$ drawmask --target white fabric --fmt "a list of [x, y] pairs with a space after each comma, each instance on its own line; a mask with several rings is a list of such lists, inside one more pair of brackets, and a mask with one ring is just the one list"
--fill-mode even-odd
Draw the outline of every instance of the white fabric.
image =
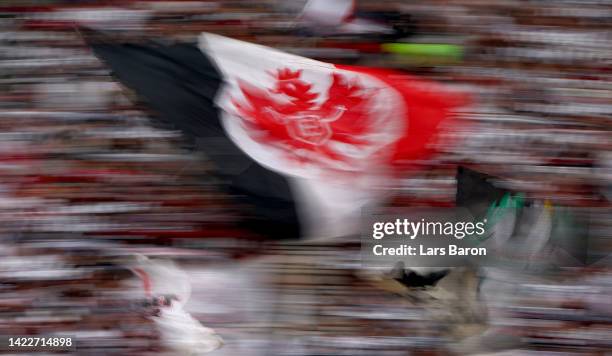
[[[177, 297], [182, 306], [184, 305], [190, 297], [191, 293], [191, 286], [188, 275], [173, 262], [169, 260], [150, 259], [144, 256], [138, 256], [138, 262], [129, 267], [135, 270], [142, 270], [146, 275], [150, 283], [150, 292], [151, 296], [173, 295]], [[137, 281], [144, 294], [144, 280]]]
[[174, 301], [170, 307], [162, 309], [159, 317], [153, 319], [156, 324], [161, 335], [161, 339], [165, 346], [171, 350], [177, 355], [201, 355], [217, 349], [223, 345], [223, 341], [212, 329], [204, 327], [195, 319], [190, 314], [185, 311], [180, 303]]
[[129, 266], [140, 279], [141, 288], [145, 287], [145, 278], [150, 285], [151, 294], [144, 297], [176, 296], [179, 300], [173, 300], [169, 306], [161, 306], [159, 315], [152, 318], [158, 329], [162, 343], [175, 355], [201, 355], [217, 349], [223, 345], [223, 339], [216, 334], [214, 330], [204, 326], [183, 309], [191, 294], [191, 285], [189, 275], [170, 260], [150, 259], [142, 255], [136, 255], [136, 261]]

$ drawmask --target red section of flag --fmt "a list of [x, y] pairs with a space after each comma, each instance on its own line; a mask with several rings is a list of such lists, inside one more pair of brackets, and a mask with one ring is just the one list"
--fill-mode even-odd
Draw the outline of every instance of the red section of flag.
[[465, 95], [449, 92], [440, 85], [398, 72], [384, 69], [336, 65], [337, 68], [367, 74], [377, 78], [396, 90], [400, 93], [404, 101], [406, 126], [405, 131], [400, 139], [395, 143], [390, 163], [396, 167], [411, 166], [414, 161], [429, 159], [436, 151], [435, 147], [440, 139], [440, 135], [445, 128], [457, 123], [455, 110], [469, 103], [469, 98]]
[[[312, 92], [312, 84], [306, 82], [301, 79], [301, 71], [292, 71], [288, 69], [282, 69], [275, 73], [276, 87], [265, 90], [244, 82], [239, 83], [240, 88], [248, 103], [243, 103], [234, 99], [234, 104], [241, 115], [255, 128], [253, 138], [268, 144], [287, 147], [290, 152], [305, 150], [311, 153], [306, 157], [316, 160], [320, 156], [331, 160], [344, 161], [345, 157], [332, 149], [328, 144], [333, 141], [358, 146], [369, 144], [359, 138], [369, 130], [367, 113], [364, 105], [369, 99], [367, 94], [357, 81], [348, 80], [338, 73], [332, 73], [332, 84], [327, 93]], [[280, 94], [290, 101], [280, 102], [270, 94]], [[314, 100], [324, 94], [328, 98], [319, 105]]]
[[[344, 66], [335, 67], [356, 75], [349, 77], [339, 71], [330, 73], [331, 85], [327, 92], [314, 92], [313, 85], [302, 78], [302, 70], [279, 69], [274, 73], [269, 73], [275, 78], [275, 85], [266, 89], [241, 80], [237, 82], [245, 100], [233, 99], [233, 103], [253, 139], [263, 144], [283, 148], [287, 158], [303, 163], [314, 163], [333, 168], [352, 166], [354, 157], [339, 149], [339, 146], [388, 158], [387, 164], [402, 169], [413, 166], [416, 161], [429, 159], [439, 140], [439, 133], [444, 130], [454, 117], [454, 109], [467, 102], [464, 96], [448, 92], [439, 85], [390, 70]], [[364, 87], [359, 77], [365, 75], [376, 78], [399, 93], [401, 102], [396, 105], [398, 109], [394, 119], [402, 123], [403, 131], [399, 137], [393, 133], [388, 133], [388, 138], [377, 137], [375, 143], [371, 138], [372, 133], [383, 132], [376, 113], [368, 110], [378, 98], [374, 95], [377, 89]], [[319, 97], [325, 98], [324, 102], [316, 103]], [[335, 162], [344, 166], [338, 166], [329, 162]]]

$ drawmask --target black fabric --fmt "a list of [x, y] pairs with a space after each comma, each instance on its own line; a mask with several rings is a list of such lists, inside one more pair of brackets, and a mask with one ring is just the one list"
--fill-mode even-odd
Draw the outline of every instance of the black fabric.
[[407, 270], [400, 278], [396, 278], [397, 281], [408, 287], [421, 287], [434, 286], [444, 277], [451, 271], [447, 269], [443, 270], [429, 273], [425, 275], [421, 275], [411, 270]]
[[423, 274], [420, 274], [409, 268], [406, 268], [403, 262], [398, 262], [390, 272], [389, 276], [400, 283], [407, 287], [413, 287], [417, 288], [426, 287], [433, 287], [450, 272], [450, 269], [444, 269]]
[[483, 217], [490, 205], [495, 202], [500, 200], [508, 191], [492, 184], [491, 179], [494, 177], [463, 167], [459, 167], [457, 175], [456, 205], [462, 207], [469, 209], [472, 215], [477, 218]]
[[110, 66], [115, 77], [138, 96], [151, 109], [159, 115], [158, 119], [170, 124], [179, 129], [196, 148], [203, 151], [216, 167], [216, 171], [230, 193], [237, 194], [240, 201], [250, 207], [248, 215], [254, 218], [244, 222], [248, 227], [270, 238], [294, 238], [300, 236], [300, 227], [294, 200], [288, 181], [285, 177], [261, 166], [237, 147], [227, 136], [220, 122], [219, 110], [214, 101], [223, 79], [213, 62], [194, 44], [167, 44], [157, 43], [135, 44], [114, 44], [98, 40], [90, 45], [97, 56]]

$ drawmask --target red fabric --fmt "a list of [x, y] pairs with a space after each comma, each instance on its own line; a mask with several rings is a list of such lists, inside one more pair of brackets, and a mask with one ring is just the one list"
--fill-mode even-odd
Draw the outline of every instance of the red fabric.
[[[357, 82], [351, 82], [338, 73], [332, 74], [332, 84], [328, 91], [327, 100], [321, 104], [316, 104], [315, 100], [321, 93], [311, 92], [312, 84], [305, 82], [300, 78], [302, 70], [292, 71], [285, 68], [274, 74], [277, 79], [276, 87], [272, 89], [272, 93], [282, 94], [291, 99], [288, 103], [278, 102], [265, 91], [245, 82], [240, 82], [240, 87], [248, 103], [243, 103], [234, 99], [234, 104], [240, 114], [249, 120], [260, 132], [264, 132], [265, 136], [257, 138], [276, 145], [284, 145], [293, 151], [302, 150], [311, 152], [311, 158], [322, 156], [332, 160], [343, 161], [344, 157], [322, 143], [330, 139], [335, 141], [358, 146], [368, 144], [358, 137], [368, 130], [367, 122], [363, 119], [368, 116], [362, 105], [368, 98], [360, 93], [362, 89]], [[312, 134], [308, 136], [300, 136], [300, 125], [307, 127]], [[342, 111], [338, 110], [339, 105], [348, 109]]]
[[443, 129], [442, 124], [458, 124], [454, 111], [460, 106], [467, 105], [469, 101], [468, 96], [449, 92], [440, 85], [432, 82], [416, 78], [397, 71], [383, 69], [340, 65], [336, 65], [337, 68], [371, 75], [397, 90], [403, 96], [407, 124], [403, 137], [396, 142], [390, 164], [397, 168], [412, 165], [413, 161], [428, 159], [436, 152], [433, 145], [439, 141], [439, 135]]

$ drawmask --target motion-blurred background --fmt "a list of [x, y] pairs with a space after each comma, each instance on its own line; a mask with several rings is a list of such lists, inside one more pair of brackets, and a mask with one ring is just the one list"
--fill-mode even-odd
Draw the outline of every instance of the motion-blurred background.
[[[169, 259], [180, 265], [191, 285], [191, 297], [185, 308], [204, 325], [214, 329], [226, 342], [214, 355], [394, 355], [505, 352], [516, 354], [604, 354], [612, 349], [612, 274], [607, 257], [612, 248], [611, 190], [612, 174], [612, 1], [600, 0], [508, 0], [304, 1], [298, 0], [176, 1], [131, 0], [91, 1], [0, 0], [0, 275], [0, 335], [75, 335], [80, 355], [157, 354], [164, 351], [143, 291], [123, 283], [132, 278], [122, 267], [138, 254]], [[387, 187], [393, 198], [389, 205], [404, 207], [455, 206], [458, 165], [489, 175], [496, 186], [567, 211], [589, 226], [571, 237], [585, 241], [580, 263], [568, 266], [480, 270], [477, 283], [466, 278], [461, 287], [445, 286], [446, 294], [432, 288], [410, 288], [391, 277], [369, 276], [360, 266], [359, 241], [270, 241], [239, 225], [248, 210], [236, 205], [208, 172], [212, 167], [174, 130], [151, 121], [148, 110], [137, 103], [87, 47], [78, 23], [111, 32], [121, 41], [139, 41], [152, 38], [189, 42], [205, 31], [277, 48], [291, 53], [333, 63], [392, 68], [444, 83], [448, 88], [470, 94], [473, 103], [457, 114], [470, 123], [447, 133], [451, 137], [434, 158], [413, 163], [418, 168]], [[567, 226], [546, 233], [561, 234]]]

